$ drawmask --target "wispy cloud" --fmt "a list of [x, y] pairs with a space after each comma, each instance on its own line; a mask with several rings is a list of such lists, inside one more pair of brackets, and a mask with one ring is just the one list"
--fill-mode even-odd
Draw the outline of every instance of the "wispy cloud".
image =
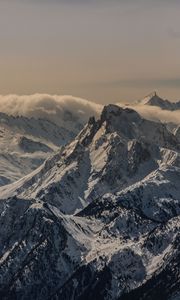
[[[140, 115], [146, 119], [148, 119], [154, 121], [160, 121], [164, 123], [171, 123], [180, 124], [180, 110], [174, 111], [162, 110], [161, 108], [153, 106], [141, 104], [132, 104], [134, 105], [129, 105], [127, 106], [137, 111]], [[118, 103], [119, 106], [125, 106], [121, 103]]]
[[0, 111], [11, 115], [18, 116], [23, 115], [23, 116], [48, 119], [57, 123], [57, 124], [61, 124], [62, 118], [64, 118], [64, 113], [67, 111], [72, 112], [74, 116], [78, 117], [82, 121], [86, 122], [90, 116], [95, 116], [97, 117], [102, 109], [102, 106], [93, 102], [83, 99], [71, 96], [66, 95], [62, 96], [45, 94], [35, 94], [33, 95], [21, 95], [23, 96], [16, 95], [12, 95], [0, 96]]
[[[33, 95], [12, 95], [0, 96], [0, 111], [8, 114], [16, 116], [21, 115], [29, 117], [41, 118], [45, 118], [58, 124], [61, 124], [64, 117], [64, 113], [67, 111], [72, 112], [74, 116], [78, 119], [78, 118], [85, 123], [90, 116], [94, 116], [98, 118], [102, 110], [103, 106], [94, 102], [79, 98], [65, 95], [65, 96], [54, 95], [44, 94], [35, 94]], [[171, 111], [162, 110], [159, 108], [146, 105], [138, 104], [132, 104], [128, 106], [137, 111], [145, 118], [157, 121], [159, 120], [165, 122], [171, 122], [179, 124], [180, 122], [180, 111], [176, 111], [170, 112]], [[117, 103], [117, 105], [124, 106], [122, 103]]]

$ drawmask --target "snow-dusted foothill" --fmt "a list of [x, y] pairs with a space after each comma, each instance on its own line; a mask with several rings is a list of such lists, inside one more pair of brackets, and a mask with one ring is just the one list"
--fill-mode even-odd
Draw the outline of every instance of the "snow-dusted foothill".
[[[4, 113], [0, 113], [0, 186], [17, 180], [28, 174], [39, 166], [50, 156], [52, 152], [56, 152], [60, 147], [66, 144], [73, 139], [80, 130], [73, 126], [71, 131], [66, 128], [58, 126], [58, 125], [48, 120], [36, 118], [29, 118], [22, 116], [12, 116]], [[80, 129], [84, 124], [80, 125]]]

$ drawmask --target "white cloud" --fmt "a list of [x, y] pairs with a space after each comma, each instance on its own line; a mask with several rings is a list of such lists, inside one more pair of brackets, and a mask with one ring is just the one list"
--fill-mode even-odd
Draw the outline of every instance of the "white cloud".
[[93, 102], [83, 99], [71, 96], [66, 95], [62, 96], [45, 94], [35, 94], [33, 95], [21, 95], [23, 96], [16, 95], [12, 95], [0, 96], [0, 111], [11, 115], [18, 116], [22, 115], [27, 117], [44, 118], [48, 119], [57, 123], [61, 125], [66, 111], [73, 113], [73, 117], [78, 118], [83, 122], [87, 122], [88, 118], [91, 116], [98, 116], [102, 108], [102, 106]]
[[[171, 122], [176, 124], [180, 124], [180, 110], [173, 111], [163, 110], [161, 108], [154, 106], [139, 104], [133, 104], [127, 106], [135, 110], [142, 116], [147, 119], [155, 121], [159, 121], [167, 123]], [[123, 104], [119, 103], [117, 105], [124, 106]]]
[[[54, 122], [60, 125], [63, 125], [64, 121], [67, 121], [66, 118], [72, 118], [65, 112], [69, 112], [73, 113], [74, 121], [78, 120], [82, 123], [86, 123], [90, 116], [94, 116], [98, 118], [100, 114], [103, 107], [102, 105], [83, 99], [76, 97], [66, 95], [62, 96], [58, 95], [40, 94], [36, 94], [32, 95], [21, 95], [23, 96], [15, 95], [0, 95], [0, 111], [11, 115], [18, 116], [22, 115], [27, 117], [44, 118]], [[173, 111], [173, 112], [160, 109], [161, 108], [146, 105], [138, 104], [133, 104], [128, 106], [137, 111], [145, 118], [157, 121], [160, 120], [163, 122], [172, 122], [180, 125], [180, 111]], [[121, 106], [125, 106], [121, 103], [116, 103]]]

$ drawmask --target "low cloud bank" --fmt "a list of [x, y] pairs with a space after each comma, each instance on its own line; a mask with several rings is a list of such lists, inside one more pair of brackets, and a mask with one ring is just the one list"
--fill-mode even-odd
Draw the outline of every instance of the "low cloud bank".
[[25, 95], [21, 96], [15, 95], [0, 96], [0, 111], [10, 115], [19, 116], [33, 117], [38, 118], [44, 118], [54, 122], [62, 126], [62, 121], [66, 118], [71, 118], [71, 115], [69, 115], [69, 112], [73, 114], [73, 118], [78, 119], [82, 123], [86, 122], [90, 116], [95, 116], [97, 117], [102, 109], [102, 106], [90, 101], [83, 99], [67, 95], [63, 96], [43, 94], [36, 94], [32, 95]]
[[[44, 118], [54, 122], [62, 126], [63, 122], [70, 121], [72, 117], [74, 122], [79, 121], [79, 123], [83, 124], [87, 122], [90, 116], [94, 116], [98, 118], [100, 114], [103, 107], [102, 105], [80, 98], [66, 95], [64, 96], [44, 94], [36, 94], [32, 95], [24, 95], [20, 96], [16, 95], [12, 95], [0, 96], [0, 112], [6, 113], [10, 115], [19, 116], [33, 117], [38, 118]], [[180, 124], [180, 110], [175, 111], [171, 111], [163, 110], [158, 107], [140, 104], [131, 104], [127, 106], [137, 111], [141, 115], [145, 118], [152, 120], [166, 122], [170, 122]], [[116, 104], [124, 108], [124, 104], [120, 103]]]
[[[134, 105], [129, 105], [127, 106], [135, 110], [143, 117], [150, 120], [156, 121], [160, 121], [166, 123], [171, 123], [180, 124], [180, 110], [173, 111], [163, 110], [160, 108], [156, 106], [145, 105], [141, 104], [132, 104]], [[119, 106], [124, 107], [124, 105], [120, 103], [118, 103]]]

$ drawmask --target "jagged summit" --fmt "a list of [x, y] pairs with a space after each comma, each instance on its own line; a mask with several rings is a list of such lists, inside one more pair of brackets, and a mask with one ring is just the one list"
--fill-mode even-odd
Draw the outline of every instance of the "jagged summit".
[[102, 112], [99, 119], [96, 121], [94, 117], [90, 118], [87, 124], [79, 134], [77, 137], [81, 144], [86, 145], [90, 144], [97, 132], [101, 133], [104, 129], [106, 133], [115, 133], [127, 139], [138, 138], [141, 130], [141, 124], [144, 120], [135, 110], [128, 108], [123, 108], [117, 105], [113, 104], [109, 104], [103, 108]]
[[105, 106], [104, 107], [102, 113], [103, 114], [107, 114], [111, 113], [115, 114], [119, 113], [123, 111], [123, 108], [120, 107], [114, 104], [109, 104]]
[[113, 104], [108, 104], [110, 105], [104, 106], [104, 107], [101, 114], [99, 119], [97, 121], [94, 117], [90, 117], [88, 122], [79, 134], [78, 133], [77, 139], [79, 143], [85, 146], [89, 145], [98, 131], [100, 132], [104, 130], [105, 128], [106, 133], [119, 132], [127, 137], [130, 135], [131, 137], [131, 132], [133, 132], [133, 129], [134, 123], [140, 123], [142, 119], [139, 114], [135, 111], [131, 109], [127, 108], [123, 108], [117, 105]]
[[151, 93], [141, 100], [140, 101], [141, 104], [145, 104], [146, 106], [146, 104], [151, 105], [152, 102], [152, 105], [158, 103], [162, 101], [166, 101], [164, 100], [158, 95], [156, 91], [155, 91]]
[[117, 105], [113, 104], [110, 104], [106, 106], [105, 105], [101, 114], [101, 118], [100, 118], [102, 122], [112, 120], [114, 118], [123, 118], [125, 117], [129, 119], [129, 122], [132, 118], [133, 119], [137, 120], [141, 118], [139, 114], [134, 110], [129, 108], [123, 108]]
[[169, 111], [179, 110], [180, 108], [180, 101], [176, 102], [172, 102], [168, 100], [161, 98], [155, 91], [147, 96], [142, 100], [138, 103], [145, 105], [155, 106], [160, 108], [164, 110], [171, 110]]

